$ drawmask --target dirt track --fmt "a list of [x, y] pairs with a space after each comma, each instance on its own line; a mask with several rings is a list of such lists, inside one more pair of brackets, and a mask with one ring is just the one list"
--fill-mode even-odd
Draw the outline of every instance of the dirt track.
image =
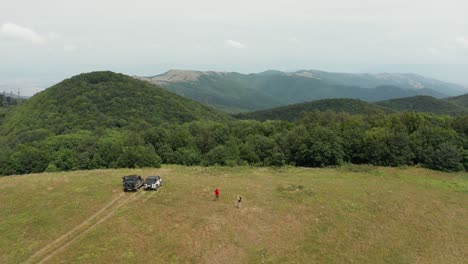
[[[94, 228], [108, 219], [120, 208], [128, 203], [137, 199], [143, 196], [145, 192], [141, 190], [140, 192], [127, 195], [122, 193], [113, 199], [100, 210], [92, 215], [80, 224], [55, 240], [49, 243], [29, 257], [24, 263], [44, 263], [51, 258], [65, 249], [74, 242], [85, 235]], [[147, 196], [143, 202], [148, 200], [153, 194], [148, 192]]]

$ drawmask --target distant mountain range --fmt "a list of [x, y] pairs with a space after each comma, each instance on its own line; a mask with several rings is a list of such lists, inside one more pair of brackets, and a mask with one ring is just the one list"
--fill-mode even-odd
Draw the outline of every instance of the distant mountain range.
[[[0, 135], [20, 135], [30, 130], [51, 129], [56, 133], [62, 133], [69, 130], [123, 127], [143, 127], [164, 122], [177, 123], [201, 120], [224, 121], [232, 118], [224, 113], [199, 103], [200, 101], [226, 111], [245, 111], [252, 108], [263, 109], [234, 115], [237, 118], [263, 120], [274, 119], [295, 120], [301, 117], [304, 112], [317, 111], [345, 112], [351, 114], [376, 114], [405, 111], [428, 112], [438, 114], [455, 115], [468, 113], [468, 94], [439, 99], [434, 96], [416, 95], [424, 91], [442, 97], [441, 91], [452, 94], [463, 89], [457, 86], [421, 77], [419, 84], [415, 85], [416, 75], [384, 75], [350, 75], [349, 80], [355, 83], [360, 80], [362, 86], [371, 79], [375, 82], [371, 85], [379, 84], [376, 80], [383, 79], [389, 82], [375, 88], [368, 88], [330, 84], [333, 74], [320, 72], [316, 75], [309, 75], [318, 71], [302, 71], [294, 73], [288, 73], [273, 71], [247, 75], [235, 73], [182, 71], [170, 71], [165, 74], [153, 77], [137, 77], [145, 82], [125, 75], [108, 72], [97, 72], [81, 74], [65, 80], [45, 90], [26, 100], [13, 98], [1, 95], [2, 106], [0, 110]], [[336, 80], [343, 80], [346, 74], [336, 74]], [[189, 98], [184, 98], [165, 90], [174, 91]], [[342, 99], [322, 99], [333, 95]], [[433, 85], [438, 83], [441, 87], [436, 90]], [[397, 80], [400, 86], [392, 86]], [[198, 103], [189, 99], [195, 97]], [[386, 100], [378, 100], [382, 98], [393, 98]], [[321, 98], [316, 101], [310, 98]], [[402, 94], [402, 98], [394, 98]], [[145, 81], [157, 84], [153, 85]]]
[[163, 74], [149, 77], [134, 77], [158, 85], [170, 91], [227, 112], [243, 112], [257, 110], [322, 99], [339, 98], [348, 98], [359, 99], [371, 102], [420, 95], [426, 95], [438, 98], [461, 95], [468, 92], [463, 86], [428, 78], [414, 74], [392, 74], [388, 73], [376, 74], [365, 74], [335, 73], [312, 70], [304, 70], [295, 72], [267, 71], [256, 74], [244, 74], [229, 72], [172, 70]]

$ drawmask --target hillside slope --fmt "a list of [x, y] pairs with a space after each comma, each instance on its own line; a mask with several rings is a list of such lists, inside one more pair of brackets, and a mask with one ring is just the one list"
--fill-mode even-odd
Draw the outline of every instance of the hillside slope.
[[375, 104], [397, 111], [404, 111], [427, 112], [437, 114], [454, 115], [468, 113], [468, 109], [453, 103], [449, 101], [428, 96], [414, 96], [416, 97], [411, 97], [394, 99], [385, 101], [378, 102]]
[[235, 112], [265, 108], [281, 105], [281, 100], [273, 96], [251, 88], [252, 76], [235, 73], [212, 72], [188, 71], [172, 70], [164, 74], [151, 77], [136, 77], [160, 86], [170, 91], [227, 112]]
[[0, 125], [1, 125], [3, 120], [8, 112], [10, 111], [20, 103], [24, 100], [22, 99], [18, 99], [11, 97], [8, 95], [0, 94]]
[[459, 95], [461, 96], [447, 98], [446, 100], [450, 102], [466, 108], [468, 108], [468, 94], [463, 94], [465, 95]]
[[370, 103], [361, 100], [353, 99], [324, 99], [315, 101], [304, 103], [285, 106], [264, 110], [246, 113], [242, 113], [235, 115], [236, 118], [243, 119], [252, 119], [261, 121], [270, 120], [285, 120], [292, 121], [301, 118], [305, 112], [318, 111], [324, 111], [343, 112], [351, 114], [362, 114], [362, 115], [390, 113], [392, 110]]
[[51, 87], [37, 94], [10, 112], [5, 119], [0, 130], [1, 134], [20, 134], [21, 132], [40, 129], [47, 129], [57, 134], [81, 129], [94, 130], [101, 128], [127, 127], [131, 129], [148, 124], [154, 125], [163, 122], [174, 122], [178, 123], [196, 120], [210, 120], [221, 121], [229, 119], [229, 117], [211, 108], [183, 97], [176, 95], [149, 83], [135, 79], [125, 75], [109, 72], [93, 72], [75, 76]]
[[248, 111], [265, 109], [285, 105], [322, 99], [339, 98], [351, 98], [369, 101], [377, 101], [419, 95], [428, 95], [440, 98], [464, 93], [463, 87], [411, 74], [354, 74], [332, 73], [317, 71], [301, 71], [290, 73], [278, 71], [268, 71], [256, 74], [243, 74], [232, 72], [225, 72], [172, 70], [163, 74], [149, 77], [135, 77], [159, 85], [168, 90], [225, 111], [230, 112]]
[[[445, 173], [413, 168], [386, 168], [355, 166], [333, 169], [282, 168], [276, 169], [245, 167], [236, 168], [167, 166], [160, 169], [135, 169], [80, 171], [64, 173], [50, 173], [0, 178], [0, 191], [2, 198], [0, 205], [0, 255], [1, 263], [58, 263], [314, 263], [466, 263], [466, 249], [468, 208], [467, 178], [463, 174]], [[161, 175], [166, 182], [158, 192], [122, 193], [121, 176], [130, 174], [149, 175]], [[235, 208], [236, 195], [243, 195], [244, 201], [241, 209]], [[220, 201], [214, 201], [212, 192], [217, 187], [221, 189]]]

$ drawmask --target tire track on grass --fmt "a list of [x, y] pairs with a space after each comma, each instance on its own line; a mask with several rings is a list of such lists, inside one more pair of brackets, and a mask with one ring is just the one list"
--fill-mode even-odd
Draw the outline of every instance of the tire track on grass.
[[[24, 263], [42, 263], [50, 258], [60, 251], [64, 249], [73, 242], [87, 233], [94, 227], [108, 219], [118, 209], [129, 202], [137, 198], [138, 193], [134, 193], [127, 199], [121, 199], [125, 197], [124, 192], [115, 198], [106, 205], [83, 222], [57, 239], [50, 243], [34, 254]], [[95, 223], [94, 220], [98, 220]]]
[[142, 192], [141, 192], [133, 194], [129, 199], [127, 199], [117, 205], [109, 212], [93, 224], [85, 229], [80, 233], [64, 244], [61, 245], [49, 254], [45, 256], [42, 260], [37, 263], [41, 264], [45, 262], [57, 254], [63, 251], [64, 250], [71, 244], [85, 235], [89, 232], [95, 227], [108, 219], [114, 214], [116, 210], [130, 202], [135, 200], [136, 199], [140, 197]]
[[112, 200], [106, 205], [98, 211], [85, 220], [80, 224], [76, 226], [71, 230], [61, 236], [55, 240], [49, 243], [45, 246], [39, 250], [37, 251], [24, 262], [25, 263], [30, 263], [36, 258], [43, 254], [52, 247], [61, 242], [65, 239], [70, 235], [78, 231], [90, 222], [95, 218], [97, 217], [120, 199], [121, 199], [124, 194], [122, 192], [120, 195], [116, 197]]
[[143, 203], [144, 203], [150, 199], [150, 198], [154, 196], [157, 191], [152, 191], [151, 193], [147, 195], [148, 196], [144, 198], [142, 202]]

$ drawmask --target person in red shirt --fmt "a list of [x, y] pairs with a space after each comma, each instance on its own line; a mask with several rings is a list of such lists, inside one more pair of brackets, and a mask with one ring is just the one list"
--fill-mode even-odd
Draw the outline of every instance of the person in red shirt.
[[219, 198], [219, 194], [220, 192], [218, 188], [216, 188], [214, 192], [215, 194], [215, 200], [218, 200]]

